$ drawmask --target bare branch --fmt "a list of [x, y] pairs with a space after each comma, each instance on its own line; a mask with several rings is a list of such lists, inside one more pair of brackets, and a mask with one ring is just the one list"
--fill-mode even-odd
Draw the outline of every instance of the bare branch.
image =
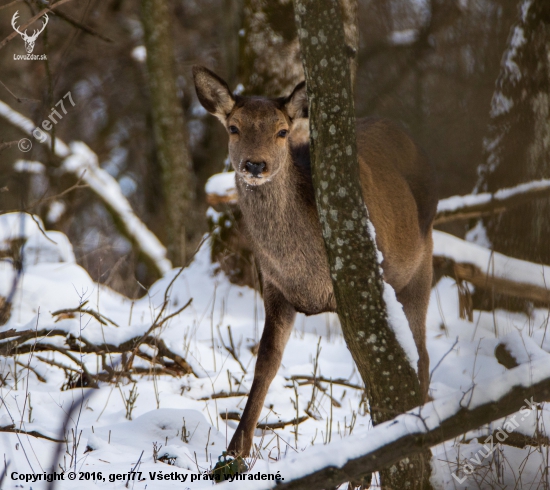
[[[256, 425], [257, 429], [264, 430], [277, 429], [281, 429], [287, 426], [292, 425], [297, 425], [309, 419], [307, 415], [287, 421], [282, 421], [270, 423], [259, 423]], [[220, 417], [224, 420], [233, 420], [240, 421], [240, 414], [237, 412], [228, 412], [224, 413], [220, 413]]]
[[82, 23], [68, 14], [62, 12], [56, 11], [55, 14], [56, 15], [72, 25], [90, 35], [97, 37], [102, 40], [111, 43], [115, 42], [112, 39], [105, 35]]
[[21, 429], [17, 429], [14, 424], [8, 426], [0, 427], [0, 432], [14, 433], [21, 434], [29, 435], [35, 437], [45, 439], [53, 442], [62, 443], [66, 442], [65, 440], [57, 439], [44, 435], [37, 431], [26, 431]]

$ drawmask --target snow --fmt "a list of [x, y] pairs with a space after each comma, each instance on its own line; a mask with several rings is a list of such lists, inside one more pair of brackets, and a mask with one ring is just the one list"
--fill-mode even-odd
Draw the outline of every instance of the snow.
[[62, 201], [55, 200], [50, 203], [47, 214], [46, 219], [48, 223], [55, 223], [59, 221], [59, 220], [66, 210], [66, 204]]
[[[303, 453], [287, 459], [284, 465], [284, 475], [286, 479], [296, 479], [318, 471], [328, 466], [343, 467], [347, 462], [370, 453], [389, 443], [411, 434], [421, 434], [435, 429], [443, 422], [459, 412], [462, 408], [474, 409], [497, 400], [510, 391], [512, 387], [519, 386], [527, 387], [550, 377], [550, 364], [547, 357], [507, 372], [498, 377], [476, 384], [467, 396], [460, 392], [439, 399], [424, 406], [421, 410], [417, 408], [397, 417], [370, 430], [364, 430], [343, 440], [333, 443], [329, 447], [323, 446], [314, 447]], [[268, 482], [261, 484], [254, 482], [225, 483], [221, 488], [233, 488], [261, 490], [274, 488], [274, 485]]]
[[508, 113], [514, 104], [513, 100], [508, 98], [500, 91], [496, 90], [493, 95], [491, 102], [491, 107], [490, 114], [491, 118], [495, 118], [504, 114]]
[[[32, 121], [14, 110], [4, 102], [0, 101], [0, 116], [2, 116], [15, 126], [19, 128], [29, 136], [33, 136], [33, 132], [37, 127]], [[62, 158], [67, 156], [70, 151], [66, 144], [56, 137], [55, 151], [56, 155]], [[51, 147], [51, 136], [46, 132], [41, 130], [41, 138], [43, 138], [43, 143]]]
[[135, 214], [129, 203], [122, 193], [120, 186], [114, 178], [98, 166], [97, 155], [82, 142], [74, 142], [70, 144], [71, 154], [64, 160], [61, 169], [79, 176], [110, 208], [114, 210], [121, 219], [129, 235], [135, 238], [141, 250], [152, 259], [161, 273], [166, 274], [171, 268], [171, 263], [166, 257], [166, 249], [158, 239], [143, 223]]
[[57, 263], [59, 262], [72, 263], [76, 262], [72, 247], [67, 237], [63, 233], [55, 231], [46, 231], [43, 233], [35, 233], [26, 241], [24, 249], [23, 262], [24, 267], [31, 265], [36, 265], [40, 263]]
[[41, 174], [45, 174], [45, 166], [40, 162], [24, 160], [19, 159], [14, 163], [13, 168], [16, 172], [26, 173]]
[[482, 220], [478, 220], [475, 226], [468, 231], [465, 235], [465, 240], [485, 248], [491, 249], [492, 245], [487, 235], [487, 233]]
[[[45, 231], [55, 244], [42, 235], [43, 224], [22, 213], [0, 215], [0, 250], [6, 250], [16, 237], [25, 239], [23, 272], [13, 297], [13, 312], [7, 324], [0, 327], [0, 334], [9, 330], [58, 330], [95, 342], [116, 345], [147, 332], [158, 313], [173, 279], [164, 316], [171, 314], [193, 297], [191, 305], [154, 332], [170, 349], [190, 363], [197, 376], [172, 377], [164, 375], [134, 376], [135, 384], [123, 378], [120, 383], [99, 383], [99, 389], [61, 389], [67, 380], [64, 371], [40, 359], [73, 367], [77, 365], [57, 351], [18, 355], [14, 371], [14, 358], [0, 357], [0, 373], [8, 378], [0, 387], [0, 427], [11, 425], [57, 438], [69, 407], [77, 407], [69, 424], [69, 438], [59, 462], [51, 461], [57, 444], [41, 438], [0, 431], [0, 456], [9, 463], [9, 472], [42, 474], [53, 466], [85, 472], [102, 472], [108, 481], [78, 481], [78, 488], [125, 488], [126, 480], [108, 482], [109, 475], [123, 474], [135, 467], [144, 474], [144, 481], [129, 482], [132, 489], [173, 489], [174, 480], [150, 480], [149, 471], [188, 478], [181, 488], [199, 489], [213, 486], [211, 481], [189, 479], [214, 466], [237, 424], [219, 417], [226, 412], [242, 411], [247, 397], [212, 398], [213, 393], [250, 390], [255, 358], [248, 348], [258, 341], [265, 314], [260, 296], [250, 288], [233, 286], [210, 262], [208, 241], [198, 252], [192, 264], [181, 272], [172, 269], [149, 289], [143, 298], [132, 301], [97, 283], [74, 260], [69, 242], [61, 234]], [[548, 310], [534, 308], [530, 314], [474, 311], [473, 323], [459, 318], [456, 285], [451, 278], [442, 278], [432, 292], [427, 321], [427, 340], [432, 372], [430, 393], [434, 400], [422, 410], [422, 417], [430, 429], [468, 403], [473, 408], [502, 395], [512, 385], [525, 386], [550, 375]], [[279, 473], [286, 481], [329, 464], [337, 466], [404, 435], [426, 430], [418, 415], [401, 415], [397, 421], [373, 428], [359, 390], [322, 381], [325, 394], [317, 390], [313, 410], [320, 419], [309, 418], [294, 431], [294, 426], [263, 433], [258, 430], [254, 442], [262, 448], [251, 472]], [[305, 317], [299, 314], [279, 371], [270, 388], [260, 421], [288, 421], [304, 414], [312, 397], [312, 385], [290, 380], [292, 376], [312, 376], [317, 365], [316, 375], [325, 379], [345, 378], [355, 385], [360, 383], [334, 314]], [[472, 488], [481, 477], [485, 483], [496, 463], [502, 465], [498, 488], [527, 488], [546, 465], [544, 452], [503, 446], [478, 464], [473, 462], [489, 432], [503, 426], [510, 417], [466, 434], [466, 441], [452, 440], [433, 448], [434, 488]], [[489, 251], [439, 232], [435, 233], [436, 251], [483, 265]], [[532, 415], [516, 414], [517, 431], [531, 436], [550, 422], [546, 406]], [[50, 313], [60, 309], [74, 308], [82, 303], [115, 322], [103, 325], [87, 314], [61, 318]], [[9, 258], [0, 260], [0, 297], [9, 295], [15, 270]], [[522, 366], [509, 372], [495, 360], [494, 348], [503, 342]], [[223, 482], [222, 487], [245, 489], [273, 488], [275, 482], [255, 481]], [[46, 483], [17, 481], [8, 476], [2, 489], [46, 489]], [[72, 353], [94, 373], [102, 360], [92, 354]], [[223, 346], [229, 344], [228, 325], [245, 372]], [[467, 463], [475, 470], [461, 485], [452, 474], [459, 465], [461, 478]], [[391, 321], [402, 325], [402, 312], [389, 299]], [[64, 347], [65, 337], [51, 335], [38, 340]], [[521, 263], [526, 277], [540, 270], [540, 265]], [[76, 484], [66, 480], [58, 483], [57, 489], [74, 489]], [[105, 356], [105, 361], [117, 367], [120, 355]], [[518, 273], [512, 258], [503, 271]], [[137, 397], [133, 406], [128, 401], [133, 388]], [[156, 350], [148, 346], [145, 350], [152, 356]], [[157, 463], [153, 455], [154, 443], [157, 448]], [[82, 395], [88, 396], [79, 410]]]
[[[492, 202], [497, 204], [517, 196], [535, 191], [541, 191], [546, 189], [550, 189], [550, 179], [541, 179], [520, 184], [513, 187], [500, 189], [494, 193], [481, 193], [458, 196], [454, 196], [440, 200], [438, 204], [437, 213], [440, 214], [450, 213], [462, 210], [466, 212], [469, 208], [486, 205]], [[490, 152], [498, 142], [498, 137], [496, 141], [491, 142], [484, 140], [485, 149]]]
[[525, 44], [526, 40], [522, 26], [516, 26], [514, 28], [510, 45], [504, 56], [504, 65], [508, 73], [510, 80], [514, 82], [521, 80], [522, 76], [521, 71], [515, 60], [519, 48]]
[[235, 172], [231, 171], [227, 172], [216, 174], [209, 178], [206, 184], [205, 188], [207, 195], [226, 196], [236, 195]]
[[469, 263], [497, 278], [508, 279], [518, 283], [535, 286], [546, 289], [550, 279], [550, 266], [541, 265], [509, 257], [472, 243], [467, 242], [444, 232], [435, 230], [433, 234], [434, 244], [434, 255], [448, 258], [456, 262]]
[[418, 34], [419, 34], [417, 29], [405, 29], [407, 30], [395, 31], [391, 32], [389, 36], [389, 42], [394, 45], [405, 46], [413, 44], [418, 38]]
[[34, 216], [24, 213], [7, 213], [5, 214], [0, 214], [0, 250], [9, 250], [13, 241], [21, 239], [27, 239], [33, 235], [40, 233], [40, 229], [45, 229], [39, 217]]
[[394, 289], [388, 283], [384, 282], [383, 298], [386, 305], [388, 319], [388, 323], [395, 334], [398, 342], [403, 349], [410, 364], [414, 371], [418, 373], [418, 366], [419, 354], [415, 342], [402, 306], [397, 299]]
[[[384, 291], [383, 289], [383, 298], [386, 305], [388, 325], [394, 333], [398, 342], [403, 349], [408, 360], [413, 370], [417, 373], [419, 356], [415, 342], [402, 306], [397, 299], [395, 292], [392, 286], [383, 280]], [[376, 231], [370, 219], [366, 221], [368, 232], [373, 241], [377, 257], [378, 263], [382, 264], [384, 260], [382, 251], [378, 249], [376, 242]], [[383, 271], [380, 265], [379, 270], [382, 277]]]
[[[97, 155], [82, 142], [72, 142], [69, 148], [61, 139], [56, 138], [55, 149], [55, 154], [64, 159], [61, 167], [61, 171], [72, 172], [95, 192], [112, 211], [116, 213], [128, 235], [138, 245], [140, 249], [153, 263], [161, 275], [165, 275], [172, 267], [171, 263], [166, 256], [166, 249], [158, 239], [135, 214], [130, 204], [123, 194], [117, 181], [99, 166]], [[15, 111], [0, 100], [0, 115], [31, 137], [35, 127], [32, 121]], [[41, 142], [50, 145], [51, 141], [49, 134], [42, 132], [45, 137]]]
[[131, 57], [136, 61], [140, 63], [144, 63], [146, 60], [147, 54], [145, 46], [141, 45], [140, 46], [136, 46], [132, 51], [131, 53]]

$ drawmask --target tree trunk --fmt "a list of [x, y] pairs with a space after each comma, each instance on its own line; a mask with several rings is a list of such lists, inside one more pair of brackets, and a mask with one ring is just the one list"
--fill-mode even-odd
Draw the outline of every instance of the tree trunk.
[[278, 96], [290, 94], [293, 89], [303, 78], [303, 71], [300, 58], [300, 49], [293, 17], [294, 13], [292, 3], [288, 0], [245, 0], [243, 28], [241, 37], [240, 60], [240, 74], [239, 79], [243, 85], [243, 94], [248, 95], [254, 95]]
[[[290, 0], [245, 0], [244, 20], [241, 40], [240, 79], [244, 88], [244, 95], [260, 94], [270, 96], [289, 95], [297, 84], [302, 81], [304, 77], [300, 54], [300, 45], [297, 35], [294, 19], [294, 7]], [[357, 52], [359, 47], [358, 12], [356, 0], [339, 0], [343, 14], [345, 41], [351, 57], [352, 80], [355, 80]]]
[[[373, 423], [378, 424], [423, 403], [418, 378], [388, 321], [383, 295], [384, 285], [377, 257], [377, 248], [368, 230], [370, 223], [367, 209], [363, 201], [360, 184], [356, 147], [355, 119], [352, 86], [349, 64], [349, 50], [346, 46], [341, 10], [337, 0], [294, 0], [309, 102], [309, 112], [312, 173], [316, 201], [328, 257], [339, 317], [346, 342], [367, 389]], [[382, 473], [383, 488], [430, 488], [429, 451], [422, 455], [404, 460]], [[331, 172], [331, 166], [337, 168], [338, 172]], [[338, 106], [340, 110], [329, 110]]]
[[[484, 142], [484, 164], [479, 168], [480, 178], [477, 189], [481, 191], [495, 191], [500, 188], [513, 186], [523, 182], [548, 177], [550, 173], [550, 2], [546, 0], [522, 0], [519, 4], [519, 19], [511, 30], [492, 101], [489, 133]], [[524, 203], [498, 216], [493, 216], [485, 220], [489, 237], [497, 251], [519, 258], [536, 262], [550, 264], [550, 219], [550, 198], [543, 198]]]
[[185, 265], [186, 249], [186, 230], [185, 223], [189, 217], [190, 203], [192, 199], [192, 186], [191, 159], [188, 149], [182, 106], [177, 94], [174, 53], [173, 49], [169, 6], [167, 0], [141, 0], [141, 12], [147, 55], [147, 63], [156, 150], [162, 173], [164, 208], [166, 224], [168, 255], [174, 266]]

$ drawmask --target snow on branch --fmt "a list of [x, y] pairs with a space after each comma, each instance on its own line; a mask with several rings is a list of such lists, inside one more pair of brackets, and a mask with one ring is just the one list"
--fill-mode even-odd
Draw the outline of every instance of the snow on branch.
[[479, 217], [486, 214], [499, 213], [505, 210], [536, 198], [546, 197], [550, 196], [550, 179], [544, 179], [521, 184], [510, 188], [501, 189], [494, 193], [485, 193], [462, 196], [454, 196], [440, 201], [438, 206], [435, 224], [439, 224], [460, 219], [466, 219]]
[[359, 433], [332, 444], [312, 447], [300, 454], [289, 457], [271, 466], [271, 472], [280, 474], [285, 479], [276, 483], [268, 481], [241, 481], [222, 484], [220, 488], [238, 488], [242, 490], [266, 490], [274, 488], [281, 490], [304, 490], [314, 488], [331, 488], [350, 480], [359, 480], [363, 477], [431, 447], [521, 410], [523, 415], [537, 409], [536, 403], [550, 399], [550, 363], [544, 358], [510, 370], [497, 377], [485, 380], [473, 385], [468, 391], [449, 395], [407, 412], [370, 430]]
[[418, 40], [420, 33], [418, 29], [407, 29], [403, 30], [392, 31], [388, 37], [388, 41], [391, 45], [398, 46], [409, 46], [413, 44]]
[[61, 168], [78, 176], [92, 189], [120, 222], [126, 235], [136, 244], [143, 254], [151, 260], [160, 274], [164, 275], [172, 269], [172, 265], [166, 257], [166, 249], [157, 238], [135, 214], [130, 204], [123, 194], [117, 181], [98, 165], [97, 155], [82, 142], [74, 142], [70, 144], [71, 153], [64, 161]]
[[472, 243], [467, 242], [452, 235], [439, 231], [433, 231], [434, 245], [434, 262], [437, 267], [448, 269], [448, 275], [469, 282], [478, 287], [485, 289], [492, 289], [498, 293], [546, 303], [550, 303], [550, 266], [543, 265], [509, 257]]
[[[73, 142], [69, 146], [57, 137], [55, 143], [55, 154], [64, 160], [61, 169], [66, 172], [73, 174], [88, 186], [98, 196], [121, 226], [123, 232], [139, 249], [143, 254], [154, 266], [160, 275], [164, 275], [173, 268], [166, 256], [166, 249], [158, 239], [136, 215], [128, 201], [122, 193], [118, 182], [109, 174], [99, 166], [97, 155], [82, 142]], [[36, 128], [32, 121], [14, 110], [4, 102], [0, 101], [0, 115], [29, 136], [33, 137], [33, 132]], [[44, 137], [42, 142], [51, 146], [51, 139], [48, 133], [42, 132]]]

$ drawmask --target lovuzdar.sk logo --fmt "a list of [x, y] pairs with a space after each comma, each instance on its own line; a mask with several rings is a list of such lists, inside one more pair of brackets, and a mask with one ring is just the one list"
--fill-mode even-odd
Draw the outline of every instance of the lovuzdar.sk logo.
[[27, 28], [23, 33], [17, 26], [17, 21], [19, 17], [19, 13], [17, 10], [12, 18], [11, 24], [14, 30], [21, 36], [24, 41], [27, 54], [25, 55], [18, 55], [14, 54], [14, 60], [46, 60], [46, 54], [38, 55], [33, 54], [35, 43], [38, 37], [44, 30], [49, 20], [46, 13], [42, 18], [42, 26], [39, 30], [34, 29], [32, 35], [27, 34]]

